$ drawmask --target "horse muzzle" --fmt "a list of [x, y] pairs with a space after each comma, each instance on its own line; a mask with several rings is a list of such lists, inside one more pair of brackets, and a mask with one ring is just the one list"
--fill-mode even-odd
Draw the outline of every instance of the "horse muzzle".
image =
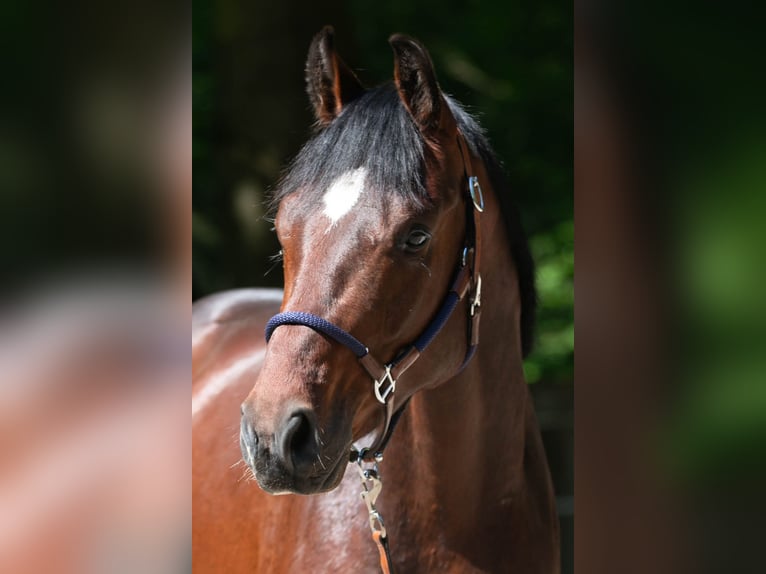
[[341, 448], [331, 450], [323, 443], [314, 411], [303, 406], [288, 408], [273, 432], [258, 431], [248, 408], [243, 404], [240, 432], [240, 445], [244, 461], [250, 466], [260, 487], [271, 494], [279, 494], [291, 492], [301, 494], [313, 494], [331, 490], [339, 484], [348, 461], [348, 445], [344, 442]]

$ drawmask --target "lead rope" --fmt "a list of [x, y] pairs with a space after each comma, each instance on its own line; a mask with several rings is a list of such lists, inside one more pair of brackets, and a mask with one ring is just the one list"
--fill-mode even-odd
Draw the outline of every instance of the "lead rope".
[[[377, 453], [373, 463], [366, 462], [362, 455], [356, 461], [362, 484], [363, 489], [360, 495], [367, 508], [369, 523], [373, 539], [379, 551], [381, 571], [385, 574], [393, 574], [392, 563], [386, 530], [382, 517], [376, 507], [375, 503], [382, 489], [382, 482], [379, 475], [378, 462], [382, 461], [382, 454]], [[360, 455], [364, 454], [363, 450]]]

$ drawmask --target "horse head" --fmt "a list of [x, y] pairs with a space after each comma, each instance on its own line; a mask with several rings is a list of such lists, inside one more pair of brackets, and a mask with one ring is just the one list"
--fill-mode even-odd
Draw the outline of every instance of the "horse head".
[[[398, 34], [389, 38], [394, 54], [394, 81], [368, 90], [335, 52], [332, 29], [327, 27], [314, 38], [309, 50], [306, 73], [307, 89], [317, 122], [317, 132], [298, 154], [275, 194], [276, 230], [282, 249], [285, 287], [281, 311], [311, 314], [364, 342], [370, 354], [391, 362], [433, 322], [463, 260], [470, 201], [466, 199], [466, 159], [451, 101], [441, 93], [428, 51], [416, 40]], [[242, 408], [240, 447], [260, 486], [268, 492], [317, 493], [335, 488], [343, 477], [352, 443], [381, 428], [383, 410], [371, 387], [371, 378], [350, 349], [315, 328], [300, 324], [282, 324], [271, 335], [263, 366]], [[417, 390], [437, 386], [457, 373], [466, 355], [469, 314], [453, 313], [440, 334], [398, 382], [391, 407], [397, 409]], [[470, 303], [456, 303], [464, 312]]]

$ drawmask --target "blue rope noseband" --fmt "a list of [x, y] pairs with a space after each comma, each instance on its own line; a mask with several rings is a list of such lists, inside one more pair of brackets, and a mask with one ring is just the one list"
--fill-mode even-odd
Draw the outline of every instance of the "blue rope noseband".
[[287, 311], [278, 314], [272, 317], [268, 322], [265, 329], [265, 336], [267, 343], [276, 328], [283, 325], [301, 325], [306, 326], [327, 336], [350, 349], [359, 359], [369, 353], [367, 347], [345, 330], [318, 316], [310, 313]]
[[[276, 328], [283, 325], [300, 325], [308, 327], [327, 336], [337, 342], [350, 349], [358, 358], [362, 358], [369, 353], [369, 349], [352, 335], [340, 327], [314, 314], [303, 312], [286, 311], [273, 316], [268, 322], [265, 329], [265, 338], [268, 343]], [[435, 317], [412, 345], [421, 353], [426, 349], [444, 327], [460, 300], [460, 295], [451, 289]]]

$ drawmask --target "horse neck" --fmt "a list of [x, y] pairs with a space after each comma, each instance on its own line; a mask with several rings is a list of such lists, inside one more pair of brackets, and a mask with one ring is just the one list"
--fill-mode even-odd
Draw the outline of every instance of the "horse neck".
[[[475, 358], [461, 374], [434, 389], [415, 394], [409, 407], [406, 444], [411, 476], [429, 477], [415, 485], [420, 499], [431, 496], [433, 502], [460, 519], [445, 524], [477, 524], [481, 521], [498, 520], [498, 506], [518, 510], [520, 505], [541, 503], [548, 515], [552, 501], [552, 492], [541, 439], [528, 389], [523, 375], [520, 327], [520, 301], [517, 277], [498, 204], [491, 192], [485, 189], [486, 210], [482, 216], [482, 304], [481, 339]], [[540, 490], [530, 497], [527, 485], [534, 480]]]

